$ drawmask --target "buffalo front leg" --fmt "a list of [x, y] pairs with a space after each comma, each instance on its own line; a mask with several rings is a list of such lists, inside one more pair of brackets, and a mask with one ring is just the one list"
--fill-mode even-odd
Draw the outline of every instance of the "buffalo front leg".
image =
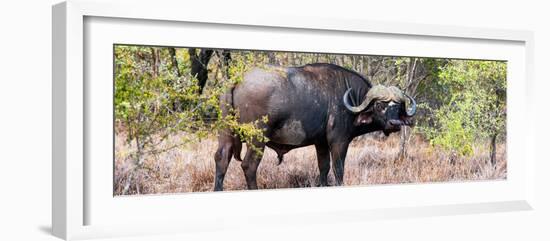
[[257, 181], [256, 176], [258, 167], [262, 158], [265, 144], [261, 143], [257, 143], [252, 146], [248, 146], [246, 155], [244, 159], [241, 164], [242, 169], [243, 169], [248, 189], [257, 189]]
[[215, 184], [214, 191], [223, 191], [223, 186], [224, 178], [232, 156], [233, 154], [233, 145], [231, 140], [224, 139], [220, 138], [218, 149], [215, 154], [216, 173], [215, 174]]
[[350, 142], [342, 142], [340, 143], [336, 143], [332, 145], [330, 150], [331, 154], [332, 162], [332, 167], [335, 179], [336, 185], [338, 185], [339, 186], [343, 184], [344, 176], [344, 170], [345, 160], [349, 143]]
[[321, 144], [317, 144], [315, 145], [317, 158], [318, 160], [318, 166], [320, 175], [319, 178], [320, 186], [328, 186], [328, 181], [327, 179], [330, 168], [330, 154], [328, 145], [325, 143]]

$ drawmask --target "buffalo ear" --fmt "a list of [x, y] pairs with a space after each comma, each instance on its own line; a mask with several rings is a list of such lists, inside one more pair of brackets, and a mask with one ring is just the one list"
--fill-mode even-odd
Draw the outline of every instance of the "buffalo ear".
[[372, 114], [373, 116], [373, 113], [369, 111], [370, 112], [362, 112], [356, 117], [355, 122], [354, 124], [357, 126], [361, 125], [368, 124], [372, 123], [373, 119]]

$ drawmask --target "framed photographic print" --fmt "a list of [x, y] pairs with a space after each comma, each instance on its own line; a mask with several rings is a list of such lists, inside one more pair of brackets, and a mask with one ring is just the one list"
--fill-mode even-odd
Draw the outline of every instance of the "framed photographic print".
[[309, 19], [282, 15], [250, 17], [224, 15], [178, 14], [184, 4], [170, 1], [164, 4], [140, 2], [129, 4], [122, 1], [99, 2], [74, 0], [53, 6], [53, 232], [64, 240], [127, 235], [203, 231], [250, 225], [299, 225], [304, 222], [324, 222], [524, 210], [530, 210], [533, 197], [534, 161], [532, 132], [519, 129], [530, 110], [525, 108], [531, 89], [532, 36], [531, 32], [337, 19]]

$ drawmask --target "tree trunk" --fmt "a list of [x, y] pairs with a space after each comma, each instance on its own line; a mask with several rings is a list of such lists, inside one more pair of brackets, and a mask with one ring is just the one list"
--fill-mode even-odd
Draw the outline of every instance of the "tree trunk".
[[[177, 76], [177, 79], [172, 80], [168, 80], [168, 82], [172, 87], [176, 88], [180, 88], [180, 78], [182, 75], [181, 71], [180, 71], [178, 62], [176, 54], [176, 49], [174, 48], [168, 48], [169, 56], [170, 54], [172, 72]], [[172, 110], [178, 112], [182, 111], [182, 101], [178, 98], [179, 99], [175, 99], [172, 103]]]
[[271, 51], [269, 51], [268, 53], [267, 51], [268, 59], [269, 64], [274, 65], [278, 64], [276, 63], [276, 59], [275, 52]]
[[344, 65], [344, 56], [342, 55], [338, 55], [340, 56], [336, 57], [336, 64], [343, 67]]
[[497, 133], [493, 134], [491, 138], [490, 153], [490, 161], [493, 166], [497, 165], [496, 164], [496, 147]]
[[153, 60], [152, 67], [153, 77], [155, 77], [155, 78], [159, 76], [160, 57], [160, 54], [159, 49], [151, 47], [150, 50], [151, 48], [152, 62]]
[[[405, 87], [403, 91], [411, 96], [415, 96], [414, 95], [415, 90], [409, 90], [408, 86], [412, 86], [412, 84], [415, 80], [414, 76], [416, 71], [417, 65], [417, 61], [419, 61], [415, 58], [410, 58], [408, 68], [407, 79], [407, 83], [405, 83]], [[406, 126], [402, 126], [401, 130], [400, 141], [400, 148], [398, 156], [398, 159], [403, 160], [406, 158], [407, 152], [406, 147], [407, 149], [407, 144], [410, 138], [410, 127]]]
[[[496, 145], [497, 137], [499, 133], [499, 130], [496, 128], [494, 128], [493, 131], [491, 138], [490, 155], [490, 161], [493, 166], [493, 168], [496, 164]], [[495, 107], [495, 113], [493, 114], [493, 118], [495, 118], [499, 115], [498, 113], [500, 108], [500, 103], [501, 102], [497, 101]], [[496, 93], [494, 94], [498, 96], [498, 92], [494, 92]]]
[[195, 48], [189, 48], [188, 52], [189, 52], [191, 63], [191, 74], [197, 78], [199, 89], [199, 93], [203, 94], [202, 93], [205, 85], [208, 78], [208, 68], [207, 70], [208, 63], [212, 55], [213, 50], [209, 49], [200, 49], [198, 56]]
[[[143, 142], [141, 138], [142, 133], [140, 133], [138, 129], [133, 131], [132, 132], [130, 128], [129, 135], [134, 139], [136, 146], [137, 150], [135, 154], [134, 165], [131, 169], [127, 178], [125, 182], [124, 187], [122, 191], [123, 194], [128, 194], [130, 190], [132, 182], [136, 188], [136, 191], [139, 195], [139, 185], [137, 181], [135, 181], [136, 177], [136, 174], [143, 165], [143, 156], [144, 152], [145, 142]], [[137, 116], [138, 123], [143, 121], [143, 116], [141, 110]]]
[[223, 50], [219, 52], [218, 52], [220, 59], [220, 65], [222, 69], [223, 73], [223, 76], [225, 81], [230, 79], [231, 77], [229, 71], [229, 67], [231, 59], [232, 59], [230, 50]]
[[181, 74], [178, 63], [176, 56], [176, 52], [175, 48], [168, 48], [171, 58], [172, 69], [177, 76], [180, 77], [181, 77]]
[[365, 64], [365, 58], [366, 57], [362, 56], [360, 58], [360, 64], [359, 69], [360, 67], [360, 74], [361, 72], [364, 76], [365, 74], [364, 66]]
[[402, 126], [400, 134], [400, 146], [398, 157], [399, 160], [403, 160], [406, 159], [407, 155], [407, 144], [410, 138], [410, 127], [406, 126]]

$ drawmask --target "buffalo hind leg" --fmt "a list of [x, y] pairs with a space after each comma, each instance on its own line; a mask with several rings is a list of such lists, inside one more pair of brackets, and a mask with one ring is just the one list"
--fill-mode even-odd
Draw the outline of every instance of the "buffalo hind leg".
[[256, 143], [253, 148], [248, 145], [246, 155], [244, 159], [241, 164], [242, 169], [243, 169], [248, 188], [249, 189], [257, 189], [257, 181], [256, 176], [258, 167], [262, 158], [265, 145], [264, 143]]
[[343, 184], [344, 176], [344, 168], [346, 155], [349, 143], [345, 142], [340, 142], [342, 143], [336, 143], [332, 145], [330, 150], [331, 154], [332, 162], [332, 167], [335, 179], [336, 185], [339, 186]]
[[220, 136], [219, 139], [218, 148], [215, 154], [216, 173], [215, 174], [215, 184], [214, 191], [223, 191], [223, 184], [225, 175], [233, 154], [234, 148], [233, 141], [232, 137], [228, 136]]
[[330, 172], [330, 154], [328, 145], [325, 143], [321, 144], [317, 144], [315, 145], [318, 162], [319, 174], [320, 172], [319, 180], [320, 186], [328, 186], [328, 179], [327, 181], [329, 170]]

